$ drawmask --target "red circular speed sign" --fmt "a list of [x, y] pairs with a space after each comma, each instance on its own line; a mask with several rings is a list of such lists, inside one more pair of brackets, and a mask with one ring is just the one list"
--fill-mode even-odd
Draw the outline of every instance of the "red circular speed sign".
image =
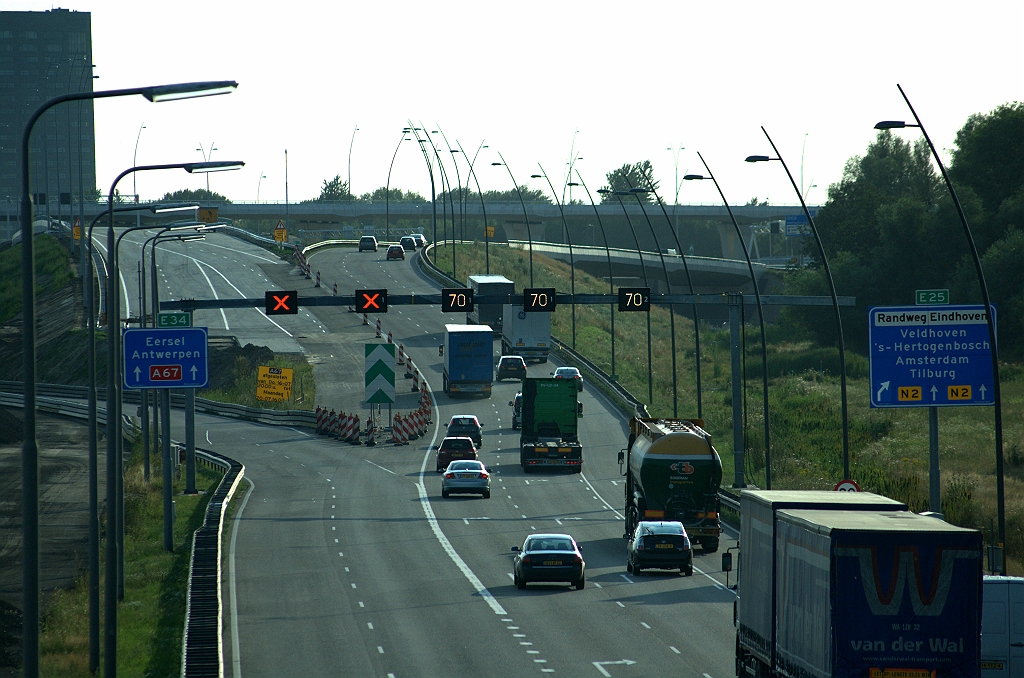
[[859, 486], [853, 479], [845, 479], [836, 484], [834, 488], [835, 491], [852, 492], [859, 492], [860, 490]]

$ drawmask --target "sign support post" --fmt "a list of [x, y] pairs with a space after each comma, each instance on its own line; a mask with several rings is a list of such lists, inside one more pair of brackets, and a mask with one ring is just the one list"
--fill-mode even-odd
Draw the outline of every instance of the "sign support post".
[[189, 388], [184, 391], [186, 396], [185, 411], [186, 463], [185, 468], [186, 483], [185, 494], [197, 494], [196, 483], [195, 450], [195, 388]]

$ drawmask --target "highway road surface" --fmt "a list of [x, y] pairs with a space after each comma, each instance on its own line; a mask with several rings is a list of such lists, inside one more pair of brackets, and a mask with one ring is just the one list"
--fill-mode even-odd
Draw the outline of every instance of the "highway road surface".
[[[437, 349], [444, 323], [463, 321], [432, 306], [393, 307], [381, 322], [416, 361], [434, 392], [437, 408], [429, 434], [407, 446], [348, 446], [304, 431], [261, 426], [204, 416], [198, 418], [197, 444], [242, 460], [252, 485], [230, 533], [224, 585], [227, 676], [489, 676], [558, 674], [567, 676], [723, 678], [734, 675], [733, 592], [725, 588], [720, 555], [696, 552], [694, 576], [626, 573], [622, 515], [623, 487], [616, 455], [626, 444], [627, 420], [595, 390], [586, 387], [581, 432], [585, 462], [582, 474], [524, 473], [518, 465], [518, 433], [511, 430], [509, 402], [517, 390], [516, 382], [496, 383], [491, 399], [451, 399], [440, 392], [441, 370]], [[384, 251], [359, 253], [347, 248], [316, 251], [308, 259], [313, 270], [320, 270], [326, 287], [318, 290], [292, 266], [249, 244], [215, 234], [202, 243], [168, 244], [159, 253], [162, 298], [260, 297], [268, 289], [298, 289], [301, 295], [329, 294], [334, 281], [343, 295], [362, 287], [428, 293], [438, 290], [410, 261], [384, 261]], [[316, 307], [292, 317], [267, 318], [258, 310], [205, 311], [195, 317], [215, 334], [237, 334], [241, 343], [262, 343], [278, 351], [303, 350], [316, 365], [319, 403], [353, 412], [362, 396], [362, 343], [374, 341], [374, 332], [342, 308]], [[442, 500], [430, 445], [439, 442], [450, 415], [475, 413], [485, 426], [481, 458], [494, 472], [491, 499], [464, 495]], [[513, 586], [511, 548], [533, 531], [568, 532], [581, 544], [587, 564], [587, 585], [582, 591], [558, 585], [532, 585], [523, 592]], [[548, 376], [550, 363], [530, 366], [531, 376]], [[136, 270], [124, 244], [122, 270]], [[724, 538], [722, 550], [736, 542]]]

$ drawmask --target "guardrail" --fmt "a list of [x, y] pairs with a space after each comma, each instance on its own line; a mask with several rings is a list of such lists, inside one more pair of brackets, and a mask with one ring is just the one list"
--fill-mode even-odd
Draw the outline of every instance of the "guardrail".
[[[316, 428], [316, 411], [302, 410], [276, 410], [259, 408], [220, 402], [202, 398], [196, 398], [196, 411], [217, 416], [221, 416], [271, 425], [307, 427]], [[84, 412], [87, 404], [76, 404], [70, 399], [86, 399], [88, 395], [88, 387], [47, 384], [37, 384], [37, 402], [42, 402], [44, 396], [53, 396], [72, 410], [77, 406]], [[21, 393], [22, 383], [13, 381], [0, 381], [0, 392], [16, 393], [19, 399], [17, 407], [21, 407]], [[132, 403], [141, 403], [140, 391], [126, 389], [123, 393], [123, 402]], [[184, 408], [186, 402], [184, 394], [171, 392], [171, 405], [176, 408]], [[106, 401], [106, 386], [97, 389], [97, 400]], [[40, 403], [36, 406], [42, 411], [53, 411], [44, 409]], [[51, 412], [61, 414], [65, 412]]]
[[182, 647], [181, 678], [218, 678], [224, 675], [224, 663], [222, 639], [221, 554], [224, 520], [227, 508], [244, 474], [244, 466], [235, 460], [203, 449], [202, 454], [211, 463], [226, 469], [224, 475], [209, 500], [202, 525], [194, 533], [193, 538]]

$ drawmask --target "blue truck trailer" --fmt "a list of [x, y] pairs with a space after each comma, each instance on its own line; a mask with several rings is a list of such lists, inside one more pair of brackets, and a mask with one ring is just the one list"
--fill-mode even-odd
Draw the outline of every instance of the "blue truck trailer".
[[785, 509], [854, 510], [881, 511], [907, 511], [907, 504], [873, 493], [863, 492], [810, 491], [800, 490], [742, 490], [740, 494], [740, 522], [739, 595], [736, 618], [737, 634], [736, 653], [737, 675], [765, 675], [764, 671], [775, 665], [776, 627], [776, 527], [778, 512]]
[[777, 511], [775, 540], [776, 618], [775, 664], [766, 674], [791, 678], [977, 678], [980, 674], [982, 570], [982, 537], [978, 531], [954, 526], [941, 520], [904, 511], [860, 511], [793, 509]]
[[445, 328], [444, 343], [442, 347], [443, 359], [443, 391], [447, 394], [483, 395], [490, 398], [493, 379], [493, 333], [488, 325], [466, 325], [446, 324]]

